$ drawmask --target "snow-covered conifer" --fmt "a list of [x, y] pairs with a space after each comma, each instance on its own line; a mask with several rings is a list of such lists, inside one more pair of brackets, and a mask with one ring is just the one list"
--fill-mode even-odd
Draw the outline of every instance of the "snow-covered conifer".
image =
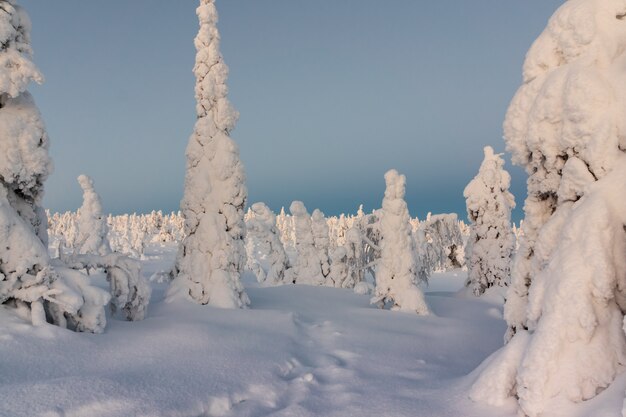
[[31, 60], [30, 33], [30, 22], [25, 12], [12, 0], [0, 1], [0, 100], [0, 154], [0, 239], [3, 243], [0, 252], [0, 303], [14, 307], [35, 324], [44, 323], [48, 318], [60, 325], [68, 325], [78, 330], [98, 332], [102, 330], [106, 321], [103, 307], [108, 301], [108, 294], [82, 281], [74, 282], [52, 266], [48, 254], [47, 220], [41, 204], [45, 181], [52, 169], [52, 163], [48, 153], [48, 137], [41, 117], [32, 97], [25, 89], [30, 81], [42, 82], [41, 75]]
[[295, 228], [295, 245], [297, 256], [294, 267], [294, 271], [296, 283], [300, 284], [317, 285], [323, 285], [325, 281], [325, 277], [322, 273], [322, 267], [314, 241], [312, 230], [311, 218], [306, 208], [302, 202], [298, 201], [294, 201], [290, 206], [290, 210], [293, 220]]
[[317, 251], [321, 271], [324, 278], [327, 278], [330, 271], [330, 265], [329, 252], [330, 246], [329, 229], [326, 217], [319, 209], [315, 209], [311, 216], [311, 226], [313, 235], [314, 245]]
[[477, 175], [467, 186], [464, 191], [469, 219], [471, 223], [471, 229], [467, 256], [468, 278], [465, 286], [471, 287], [476, 296], [483, 294], [487, 288], [494, 286], [507, 286], [510, 276], [511, 257], [514, 249], [514, 236], [511, 230], [510, 218], [511, 210], [515, 207], [514, 196], [509, 192], [510, 176], [504, 169], [504, 161], [500, 155], [496, 155], [491, 147], [487, 146], [484, 150], [484, 159]]
[[623, 151], [626, 147], [626, 98], [624, 85], [626, 48], [626, 4], [622, 1], [590, 0], [569, 0], [560, 7], [529, 51], [524, 66], [524, 82], [510, 105], [504, 125], [506, 142], [515, 163], [525, 167], [529, 177], [522, 239], [512, 268], [512, 278], [505, 306], [505, 318], [509, 326], [508, 344], [489, 359], [472, 389], [471, 398], [498, 405], [510, 397], [516, 398], [524, 414], [533, 417], [541, 415], [549, 401], [581, 401], [591, 398], [610, 384], [626, 362], [626, 339], [622, 330], [622, 319], [626, 310], [626, 235], [623, 228], [626, 223], [626, 158]]
[[346, 282], [348, 278], [349, 270], [347, 262], [347, 251], [345, 247], [340, 246], [333, 249], [330, 254], [330, 272], [326, 279], [326, 286], [341, 288], [344, 282]]
[[432, 215], [428, 213], [427, 219], [419, 224], [417, 229], [414, 233], [419, 254], [420, 276], [425, 279], [434, 271], [439, 272], [460, 268], [465, 264], [464, 245], [464, 240], [459, 225], [458, 219], [456, 214], [446, 214]]
[[340, 285], [344, 288], [353, 288], [358, 284], [364, 280], [365, 270], [365, 254], [363, 244], [363, 239], [360, 230], [356, 227], [352, 227], [347, 230], [345, 237], [346, 239], [345, 249], [346, 247], [346, 262], [348, 269], [348, 275], [346, 280]]
[[84, 254], [105, 255], [112, 252], [108, 240], [108, 226], [104, 216], [100, 198], [94, 188], [93, 180], [89, 177], [85, 175], [79, 175], [78, 181], [83, 191], [83, 203], [79, 211], [77, 220], [78, 232], [78, 237], [77, 244], [75, 248], [78, 254]]
[[382, 237], [380, 245], [381, 255], [377, 265], [375, 295], [370, 302], [383, 305], [388, 302], [394, 303], [392, 309], [425, 315], [429, 314], [429, 310], [424, 299], [423, 293], [417, 285], [418, 279], [418, 268], [414, 241], [411, 232], [410, 218], [407, 205], [404, 199], [406, 178], [395, 170], [390, 170], [385, 174], [386, 188], [382, 206], [382, 217], [380, 223], [380, 228]]
[[238, 115], [227, 99], [227, 79], [228, 69], [221, 55], [219, 47], [220, 38], [217, 28], [217, 13], [214, 0], [201, 0], [197, 12], [200, 23], [200, 29], [195, 41], [197, 52], [194, 72], [196, 77], [197, 121], [187, 149], [187, 166], [184, 196], [181, 205], [185, 222], [185, 238], [181, 244], [174, 272], [176, 276], [169, 293], [170, 297], [176, 294], [185, 294], [196, 302], [226, 308], [240, 308], [249, 305], [249, 300], [240, 281], [240, 275], [246, 261], [244, 211], [247, 194], [244, 171], [237, 145], [228, 135], [235, 126]]
[[285, 282], [285, 274], [289, 267], [288, 259], [279, 237], [276, 225], [276, 215], [263, 203], [255, 203], [250, 207], [255, 216], [248, 222], [248, 233], [253, 235], [259, 243], [259, 249], [266, 258], [268, 265], [268, 269], [265, 274], [265, 281], [270, 284], [277, 284]]

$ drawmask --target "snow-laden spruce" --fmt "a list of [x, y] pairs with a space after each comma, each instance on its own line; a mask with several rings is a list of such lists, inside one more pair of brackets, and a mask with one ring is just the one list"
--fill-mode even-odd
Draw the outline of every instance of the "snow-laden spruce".
[[[289, 262], [283, 246], [279, 237], [276, 225], [276, 215], [263, 203], [254, 203], [251, 207], [252, 215], [246, 223], [247, 229], [247, 236], [250, 242], [252, 242], [256, 252], [260, 254], [266, 261], [268, 265], [267, 271], [257, 271], [257, 279], [261, 282], [276, 285], [285, 282], [286, 277], [286, 273], [289, 269]], [[259, 279], [260, 275], [264, 279]], [[259, 268], [262, 266], [257, 263]]]
[[300, 201], [293, 201], [290, 207], [290, 210], [293, 221], [295, 233], [295, 240], [296, 258], [294, 266], [294, 275], [295, 283], [299, 284], [314, 285], [323, 285], [325, 282], [325, 278], [322, 272], [322, 262], [319, 257], [317, 248], [315, 246], [315, 240], [313, 235], [311, 218], [304, 204]]
[[348, 274], [346, 279], [341, 283], [341, 287], [346, 288], [353, 288], [365, 280], [365, 263], [363, 237], [359, 228], [355, 227], [350, 227], [345, 234], [346, 262], [348, 269]]
[[196, 78], [197, 122], [187, 148], [187, 164], [184, 197], [180, 204], [185, 220], [185, 238], [181, 244], [175, 267], [175, 278], [169, 292], [170, 299], [178, 294], [187, 296], [195, 302], [225, 308], [241, 308], [249, 305], [249, 300], [240, 281], [241, 272], [246, 263], [244, 209], [247, 196], [244, 171], [237, 145], [229, 136], [238, 118], [238, 114], [227, 100], [227, 82], [228, 69], [221, 55], [219, 47], [220, 38], [217, 28], [218, 18], [214, 0], [201, 0], [197, 13], [201, 27], [195, 41], [197, 52], [194, 70]]
[[484, 159], [477, 175], [467, 186], [464, 191], [468, 216], [471, 223], [469, 244], [466, 252], [467, 258], [468, 278], [465, 286], [471, 287], [475, 296], [481, 296], [486, 289], [495, 286], [506, 287], [510, 278], [510, 271], [511, 259], [515, 243], [514, 236], [511, 230], [510, 215], [515, 203], [513, 195], [509, 192], [510, 176], [504, 169], [504, 161], [500, 155], [496, 155], [491, 147], [484, 147]]
[[626, 221], [626, 158], [622, 149], [626, 149], [626, 66], [626, 0], [570, 0], [561, 6], [528, 53], [524, 67], [524, 82], [510, 105], [504, 125], [506, 141], [514, 162], [525, 167], [529, 175], [523, 234], [513, 267], [511, 284], [505, 306], [509, 343], [492, 357], [472, 389], [471, 398], [494, 404], [502, 403], [509, 397], [516, 397], [523, 413], [532, 417], [541, 415], [549, 401], [563, 399], [578, 402], [591, 398], [610, 384], [626, 362], [626, 339], [622, 330], [622, 318], [626, 309], [626, 239], [624, 228]]
[[317, 251], [323, 277], [327, 280], [326, 285], [330, 286], [334, 286], [333, 283], [328, 281], [328, 276], [330, 272], [330, 260], [329, 256], [330, 246], [329, 227], [324, 213], [318, 209], [315, 209], [311, 216], [311, 226], [313, 235], [314, 245]]
[[79, 175], [78, 181], [83, 191], [83, 203], [78, 213], [77, 225], [78, 227], [78, 238], [75, 248], [78, 254], [106, 255], [112, 252], [108, 240], [108, 226], [104, 215], [100, 197], [95, 190], [93, 180], [89, 177], [85, 175]]
[[422, 292], [418, 286], [418, 262], [416, 254], [415, 245], [412, 235], [408, 208], [404, 199], [406, 178], [395, 170], [390, 170], [385, 174], [386, 190], [382, 205], [382, 214], [380, 222], [380, 227], [382, 238], [380, 244], [381, 255], [376, 268], [376, 283], [375, 294], [370, 302], [383, 306], [388, 302], [393, 303], [392, 309], [424, 315], [430, 314]]
[[44, 182], [52, 170], [52, 162], [48, 154], [48, 137], [39, 112], [31, 96], [26, 90], [30, 81], [42, 82], [42, 77], [31, 60], [30, 33], [30, 22], [25, 12], [13, 1], [0, 1], [0, 150], [0, 239], [2, 243], [0, 251], [0, 304], [14, 307], [16, 312], [34, 324], [41, 324], [49, 320], [60, 325], [82, 331], [101, 332], [106, 322], [104, 307], [110, 297], [103, 291], [89, 285], [84, 275], [68, 273], [61, 267], [55, 269], [51, 264], [48, 254], [47, 219], [41, 205], [44, 189]]

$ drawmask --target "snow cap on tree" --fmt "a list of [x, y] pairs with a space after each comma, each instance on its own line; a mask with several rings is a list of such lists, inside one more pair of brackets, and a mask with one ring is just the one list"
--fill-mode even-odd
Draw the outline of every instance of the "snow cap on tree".
[[226, 83], [228, 70], [219, 50], [220, 39], [216, 24], [218, 19], [214, 0], [201, 0], [197, 13], [201, 27], [195, 41], [197, 52], [194, 72], [196, 79], [197, 121], [187, 149], [187, 165], [184, 196], [181, 202], [181, 208], [185, 221], [185, 238], [180, 247], [175, 270], [176, 276], [169, 293], [171, 297], [180, 294], [188, 295], [195, 302], [226, 308], [240, 308], [249, 305], [249, 300], [240, 282], [240, 275], [246, 260], [244, 210], [247, 194], [244, 171], [237, 146], [228, 133], [234, 128], [238, 115], [227, 99], [228, 88]]
[[32, 80], [38, 83], [43, 82], [43, 77], [32, 61], [32, 49], [30, 43], [31, 22], [25, 11], [12, 0], [3, 0], [0, 4], [0, 66], [4, 70], [0, 72], [0, 92], [14, 98], [25, 92], [28, 85]]

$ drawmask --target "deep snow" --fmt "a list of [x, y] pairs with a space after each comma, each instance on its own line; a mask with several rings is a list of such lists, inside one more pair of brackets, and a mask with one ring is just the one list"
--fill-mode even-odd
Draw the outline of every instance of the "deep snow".
[[[184, 302], [164, 303], [165, 283], [159, 282], [157, 272], [173, 266], [176, 249], [172, 246], [150, 246], [143, 264], [145, 277], [153, 277], [153, 300], [144, 322], [126, 322], [111, 318], [103, 335], [76, 333], [51, 325], [35, 328], [0, 306], [0, 416], [9, 417], [217, 416], [323, 416], [516, 417], [516, 406], [513, 401], [498, 409], [471, 402], [466, 396], [475, 374], [469, 374], [488, 356], [502, 346], [506, 326], [497, 293], [478, 300], [462, 289], [465, 272], [435, 274], [424, 291], [434, 316], [427, 316], [379, 310], [369, 304], [369, 297], [342, 289], [296, 285], [261, 287], [250, 273], [243, 280], [252, 303], [249, 310], [225, 310]], [[581, 406], [564, 405], [545, 416], [572, 417], [620, 416], [626, 379], [622, 376], [605, 392]], [[101, 277], [94, 278], [106, 286]]]

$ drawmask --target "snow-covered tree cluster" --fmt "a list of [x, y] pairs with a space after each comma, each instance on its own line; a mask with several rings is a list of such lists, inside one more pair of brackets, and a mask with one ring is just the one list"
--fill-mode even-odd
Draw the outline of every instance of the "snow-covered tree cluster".
[[[160, 211], [153, 211], [147, 214], [127, 214], [115, 216], [109, 214], [105, 217], [107, 233], [106, 238], [113, 252], [121, 253], [136, 258], [140, 258], [148, 244], [177, 243], [183, 240], [184, 234], [183, 226], [184, 220], [180, 212], [167, 214]], [[51, 245], [59, 245], [72, 251], [78, 248], [78, 220], [81, 214], [81, 208], [75, 212], [55, 213], [47, 213], [48, 219], [48, 230]]]
[[559, 8], [528, 52], [524, 66], [524, 81], [511, 103], [504, 124], [506, 143], [515, 163], [525, 168], [529, 176], [522, 239], [513, 264], [512, 277], [504, 312], [509, 327], [506, 346], [487, 359], [471, 392], [472, 399], [500, 405], [509, 398], [516, 398], [523, 414], [533, 417], [541, 415], [549, 401], [564, 400], [578, 402], [594, 397], [611, 383], [626, 363], [626, 338], [621, 327], [626, 307], [626, 207], [623, 197], [626, 193], [626, 117], [625, 71], [626, 47], [626, 3], [620, 0], [569, 0]]
[[490, 146], [484, 148], [484, 159], [480, 167], [478, 175], [468, 184], [464, 191], [471, 232], [469, 242], [466, 249], [468, 276], [466, 286], [470, 287], [476, 296], [483, 294], [487, 288], [495, 286], [503, 287], [508, 286], [510, 275], [511, 258], [514, 250], [515, 238], [511, 228], [511, 210], [515, 207], [514, 196], [509, 192], [510, 176], [504, 169], [504, 161], [500, 155], [496, 155]]
[[457, 214], [446, 214], [432, 215], [429, 213], [425, 221], [420, 222], [415, 218], [412, 223], [413, 231], [417, 244], [417, 249], [423, 274], [428, 275], [433, 272], [440, 272], [457, 268], [461, 268], [465, 266], [465, 247], [467, 239], [467, 235], [463, 235], [463, 231], [468, 232], [463, 222], [458, 220]]

